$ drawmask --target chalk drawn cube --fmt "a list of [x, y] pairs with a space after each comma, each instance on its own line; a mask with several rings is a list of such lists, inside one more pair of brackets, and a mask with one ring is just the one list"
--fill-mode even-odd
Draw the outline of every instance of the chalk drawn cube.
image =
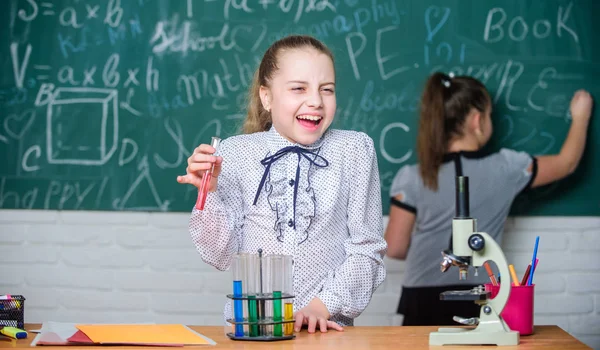
[[54, 164], [101, 165], [108, 161], [117, 149], [118, 135], [118, 98], [117, 91], [113, 89], [85, 88], [57, 88], [47, 110], [47, 158], [49, 163]]

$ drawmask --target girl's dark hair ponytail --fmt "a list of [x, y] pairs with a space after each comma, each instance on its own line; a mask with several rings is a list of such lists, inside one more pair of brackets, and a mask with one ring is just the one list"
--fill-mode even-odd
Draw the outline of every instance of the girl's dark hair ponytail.
[[491, 103], [489, 95], [484, 85], [479, 81], [471, 77], [465, 76], [452, 77], [440, 72], [436, 72], [430, 76], [426, 83], [421, 100], [419, 127], [417, 139], [417, 153], [419, 160], [419, 171], [425, 186], [436, 191], [438, 187], [438, 173], [449, 144], [453, 138], [462, 136], [464, 123], [472, 108], [484, 113]]

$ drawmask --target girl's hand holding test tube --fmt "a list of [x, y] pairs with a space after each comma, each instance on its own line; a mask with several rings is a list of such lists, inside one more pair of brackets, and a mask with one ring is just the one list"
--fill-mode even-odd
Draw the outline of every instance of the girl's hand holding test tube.
[[217, 156], [213, 156], [220, 140], [217, 138], [213, 138], [212, 145], [202, 144], [195, 149], [193, 153], [188, 159], [188, 166], [186, 169], [186, 175], [176, 177], [178, 182], [184, 184], [190, 184], [198, 188], [199, 193], [196, 208], [199, 210], [203, 210], [207, 192], [214, 192], [217, 188], [218, 177], [221, 171], [222, 157]]

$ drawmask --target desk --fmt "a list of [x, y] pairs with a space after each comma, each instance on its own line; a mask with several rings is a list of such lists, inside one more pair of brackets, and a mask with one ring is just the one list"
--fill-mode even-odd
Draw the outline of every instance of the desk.
[[[452, 350], [461, 349], [473, 350], [480, 347], [468, 346], [429, 346], [428, 341], [429, 333], [437, 330], [438, 327], [425, 326], [389, 327], [346, 327], [344, 332], [331, 331], [327, 333], [308, 334], [305, 330], [298, 334], [295, 340], [269, 342], [233, 341], [226, 337], [222, 326], [191, 326], [191, 328], [217, 342], [217, 346], [189, 346], [184, 348], [229, 349], [304, 349], [308, 350], [319, 349], [426, 349]], [[520, 346], [486, 347], [488, 349], [508, 350], [515, 349], [525, 350], [530, 349], [553, 349], [568, 350], [591, 349], [573, 337], [557, 326], [535, 326], [535, 334], [521, 337]], [[28, 339], [16, 340], [0, 340], [0, 347], [29, 348], [35, 334], [30, 333]], [[91, 350], [90, 346], [49, 346], [35, 348], [48, 350], [61, 349], [76, 350], [74, 349]], [[128, 348], [133, 350], [156, 349], [156, 347], [110, 346], [102, 349], [113, 350]], [[40, 324], [29, 324], [24, 327], [28, 330], [41, 328]]]

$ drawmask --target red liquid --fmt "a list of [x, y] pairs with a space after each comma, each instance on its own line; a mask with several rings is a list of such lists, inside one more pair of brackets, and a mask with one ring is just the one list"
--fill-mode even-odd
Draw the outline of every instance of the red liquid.
[[202, 179], [201, 187], [199, 188], [197, 200], [196, 205], [196, 209], [201, 210], [205, 209], [204, 208], [205, 203], [212, 176], [212, 174], [210, 171], [206, 171]]

